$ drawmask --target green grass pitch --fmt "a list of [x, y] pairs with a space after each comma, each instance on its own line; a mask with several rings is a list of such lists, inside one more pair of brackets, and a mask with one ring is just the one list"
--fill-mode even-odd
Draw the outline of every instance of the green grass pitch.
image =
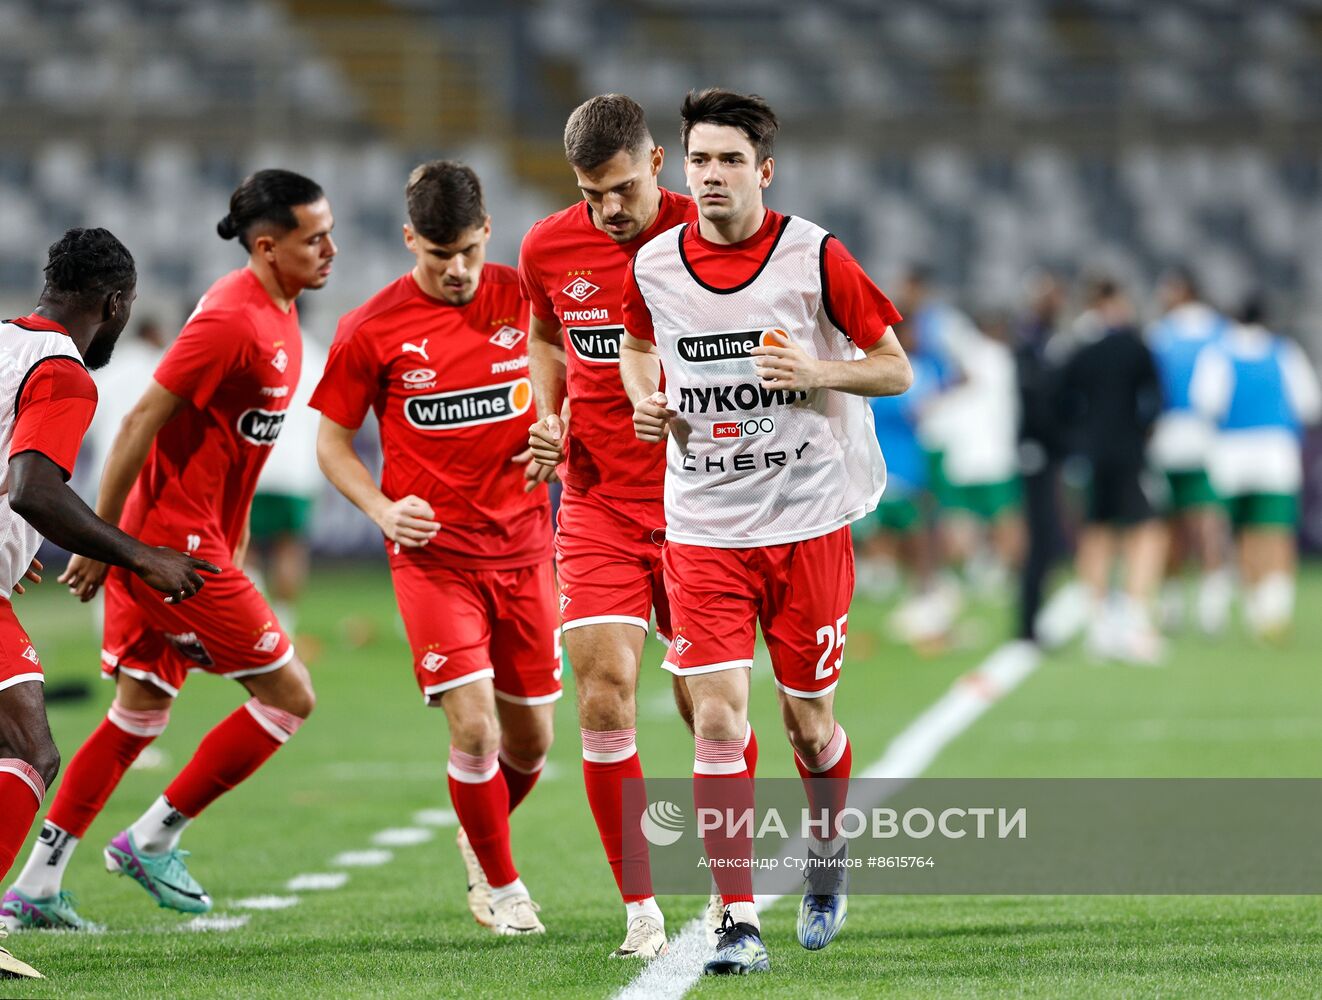
[[[444, 717], [423, 707], [413, 682], [384, 566], [318, 569], [302, 607], [305, 629], [323, 645], [312, 666], [320, 703], [310, 722], [257, 776], [212, 807], [185, 835], [192, 870], [216, 899], [216, 915], [249, 915], [248, 923], [231, 930], [190, 930], [188, 918], [156, 908], [138, 886], [101, 870], [100, 847], [159, 793], [207, 728], [244, 698], [238, 686], [195, 675], [180, 697], [154, 767], [131, 770], [73, 859], [66, 882], [84, 915], [107, 926], [100, 934], [23, 933], [10, 939], [11, 950], [46, 973], [47, 983], [0, 986], [4, 996], [61, 997], [607, 997], [631, 980], [638, 966], [606, 959], [622, 935], [622, 912], [584, 800], [570, 669], [547, 776], [512, 819], [516, 859], [549, 928], [545, 939], [497, 939], [474, 924], [464, 905], [462, 868], [448, 826], [427, 843], [392, 848], [393, 860], [378, 867], [342, 867], [335, 856], [372, 847], [375, 832], [412, 825], [420, 809], [447, 809]], [[793, 900], [784, 900], [763, 916], [773, 971], [750, 981], [700, 981], [692, 995], [809, 997], [902, 996], [1301, 996], [1322, 994], [1322, 903], [1310, 897], [896, 897], [854, 897], [848, 927], [827, 952], [807, 954], [793, 940]], [[1053, 658], [950, 745], [927, 773], [936, 776], [1322, 776], [1321, 574], [1311, 571], [1302, 582], [1298, 630], [1287, 650], [1264, 650], [1236, 632], [1214, 643], [1183, 637], [1164, 670], [1092, 666], [1076, 651]], [[859, 600], [853, 609], [839, 714], [852, 739], [857, 769], [880, 757], [889, 740], [992, 648], [1011, 620], [1007, 607], [982, 607], [968, 648], [925, 660], [887, 641], [881, 609]], [[55, 586], [52, 581], [16, 601], [52, 682], [88, 679], [93, 698], [52, 707], [52, 727], [66, 760], [104, 713], [112, 687], [97, 680], [97, 642], [90, 614]], [[657, 667], [659, 647], [649, 645], [640, 700], [640, 747], [649, 776], [686, 776], [691, 766], [691, 740], [670, 707], [668, 677]], [[791, 754], [781, 735], [769, 670], [759, 666], [754, 678], [753, 717], [761, 739], [761, 776], [794, 776]], [[343, 888], [290, 894], [285, 885], [295, 875], [347, 871]], [[672, 933], [701, 911], [699, 897], [662, 899]], [[239, 910], [235, 901], [265, 895], [300, 897], [288, 910]]]

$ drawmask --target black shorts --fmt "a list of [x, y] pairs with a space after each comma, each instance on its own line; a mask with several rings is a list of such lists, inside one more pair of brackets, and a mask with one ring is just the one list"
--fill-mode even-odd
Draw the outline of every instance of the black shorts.
[[1089, 523], [1127, 526], [1140, 523], [1155, 517], [1155, 508], [1145, 488], [1144, 481], [1146, 474], [1144, 467], [1137, 464], [1093, 461], [1091, 465], [1087, 517]]

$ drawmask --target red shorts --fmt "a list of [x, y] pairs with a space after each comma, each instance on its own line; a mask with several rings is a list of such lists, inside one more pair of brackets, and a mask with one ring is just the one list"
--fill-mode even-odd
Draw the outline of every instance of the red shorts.
[[562, 497], [555, 540], [560, 591], [560, 613], [564, 630], [593, 624], [620, 623], [636, 625], [646, 632], [655, 611], [658, 637], [668, 643], [670, 632], [670, 610], [663, 579], [662, 556], [665, 528], [664, 506], [661, 500], [631, 500], [565, 490]]
[[28, 681], [45, 682], [37, 652], [16, 616], [10, 601], [0, 599], [0, 691]]
[[553, 702], [562, 695], [559, 627], [556, 619], [553, 571], [549, 561], [526, 567], [507, 569], [461, 569], [437, 564], [424, 550], [408, 549], [389, 555], [395, 592], [413, 656], [415, 677], [426, 701], [452, 688], [485, 678], [492, 678], [497, 698], [519, 704], [532, 705]]
[[105, 621], [101, 670], [109, 677], [119, 672], [153, 685], [173, 696], [177, 695], [189, 672], [200, 671], [234, 679], [275, 671], [294, 658], [293, 645], [267, 603], [248, 577], [230, 562], [220, 562], [213, 556], [207, 556], [223, 568], [219, 575], [203, 573], [204, 587], [194, 596], [178, 604], [165, 604], [164, 596], [121, 567], [112, 567], [105, 582]]
[[848, 526], [822, 536], [787, 544], [752, 548], [726, 549], [667, 542], [665, 548], [665, 578], [675, 627], [674, 638], [663, 666], [674, 674], [687, 675], [752, 666], [755, 640], [755, 622], [761, 622], [778, 689], [799, 697], [821, 697], [836, 688], [843, 660], [847, 618], [854, 587], [854, 558]]

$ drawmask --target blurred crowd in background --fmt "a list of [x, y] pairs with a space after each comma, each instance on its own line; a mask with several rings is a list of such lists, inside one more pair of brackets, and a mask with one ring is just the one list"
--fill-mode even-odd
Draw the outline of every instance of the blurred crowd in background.
[[[951, 642], [970, 594], [1022, 592], [1019, 631], [1050, 643], [1092, 623], [1097, 654], [1153, 662], [1177, 622], [1215, 632], [1238, 606], [1257, 635], [1279, 637], [1288, 618], [1295, 525], [1307, 548], [1322, 547], [1321, 466], [1301, 429], [1316, 416], [1307, 360], [1322, 336], [1322, 0], [827, 0], [806, 4], [780, 0], [617, 0], [0, 0], [0, 311], [11, 316], [30, 304], [45, 246], [69, 225], [103, 225], [120, 235], [140, 262], [139, 313], [157, 321], [105, 371], [95, 456], [205, 285], [238, 262], [213, 230], [237, 181], [257, 167], [284, 166], [314, 177], [331, 197], [341, 255], [331, 286], [299, 303], [313, 354], [325, 352], [338, 317], [404, 271], [402, 187], [412, 165], [438, 155], [468, 161], [482, 177], [494, 223], [490, 259], [513, 264], [527, 225], [578, 197], [559, 142], [566, 113], [590, 94], [622, 89], [641, 101], [668, 156], [662, 183], [679, 190], [678, 105], [689, 88], [715, 84], [764, 94], [783, 120], [770, 206], [818, 220], [840, 236], [908, 317], [901, 330], [919, 376], [913, 391], [875, 411], [892, 478], [881, 512], [859, 531], [862, 587], [894, 598], [896, 636], [932, 649]], [[271, 580], [294, 595], [308, 551], [345, 557], [378, 551], [373, 528], [325, 488], [312, 457], [313, 416], [296, 403], [270, 466], [272, 500], [255, 511]], [[1044, 582], [1077, 551], [1079, 585], [1060, 588], [1039, 616]], [[91, 456], [78, 475], [89, 495], [100, 462]], [[310, 356], [303, 395], [320, 372]]]

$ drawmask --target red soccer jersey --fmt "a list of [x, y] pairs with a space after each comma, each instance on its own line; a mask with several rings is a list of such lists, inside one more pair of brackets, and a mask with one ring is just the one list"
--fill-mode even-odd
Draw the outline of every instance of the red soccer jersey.
[[659, 213], [651, 226], [634, 240], [620, 245], [593, 224], [589, 205], [583, 201], [536, 223], [524, 238], [520, 256], [520, 284], [534, 316], [562, 326], [567, 362], [567, 389], [571, 408], [565, 484], [578, 491], [594, 490], [622, 498], [660, 498], [663, 488], [665, 463], [663, 449], [638, 448], [632, 429], [632, 409], [619, 377], [618, 356], [623, 321], [621, 299], [628, 266], [639, 249], [657, 235], [697, 216], [691, 198], [662, 189]]
[[549, 504], [544, 486], [524, 493], [523, 465], [511, 461], [528, 447], [528, 430], [535, 417], [527, 368], [527, 313], [513, 268], [488, 262], [483, 269], [475, 298], [466, 306], [454, 306], [424, 294], [411, 274], [406, 274], [341, 319], [324, 375], [309, 404], [343, 427], [358, 428], [371, 407], [379, 421], [384, 459], [382, 490], [392, 501], [413, 494], [430, 503], [442, 527], [425, 549], [454, 568], [518, 568], [551, 559]]
[[[878, 289], [855, 259], [837, 238], [831, 237], [825, 241], [822, 262], [823, 295], [828, 316], [859, 348], [867, 348], [878, 342], [888, 329], [902, 318], [887, 296]], [[688, 226], [683, 233], [682, 255], [691, 273], [701, 282], [718, 289], [732, 289], [751, 281], [763, 268], [781, 235], [787, 217], [767, 208], [762, 225], [752, 237], [734, 244], [717, 244], [700, 237], [697, 224]], [[631, 336], [655, 342], [651, 317], [629, 267], [623, 299], [624, 323]]]
[[209, 288], [156, 369], [154, 380], [186, 403], [157, 434], [145, 464], [129, 496], [121, 522], [126, 531], [156, 543], [228, 559], [240, 541], [260, 472], [277, 438], [301, 370], [302, 342], [296, 307], [286, 313], [275, 304], [252, 271], [245, 266], [222, 277]]

